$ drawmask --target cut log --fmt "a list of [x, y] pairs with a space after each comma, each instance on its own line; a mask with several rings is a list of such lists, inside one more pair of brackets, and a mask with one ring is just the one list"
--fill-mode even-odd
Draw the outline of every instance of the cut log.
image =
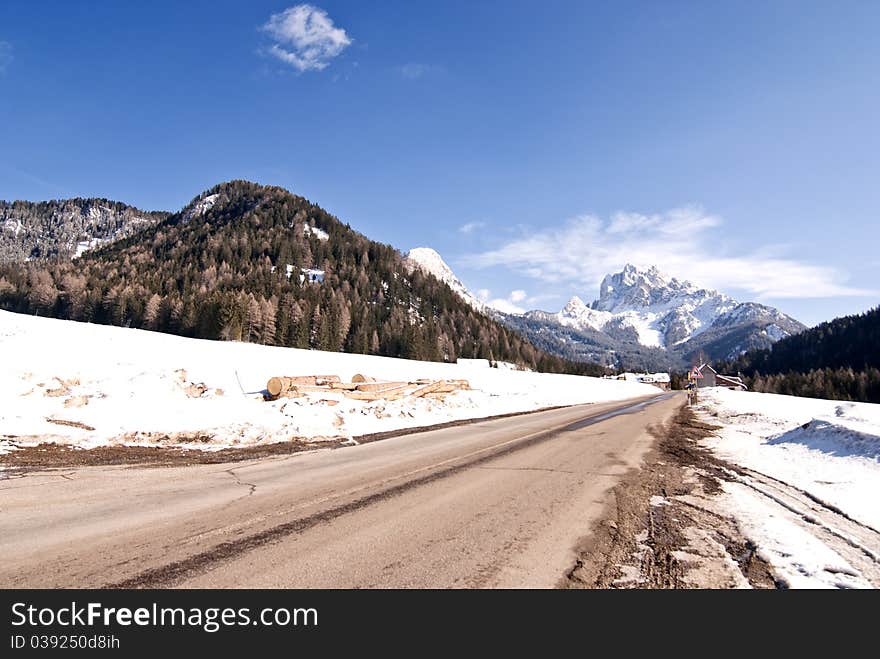
[[340, 382], [340, 377], [336, 375], [304, 375], [299, 376], [280, 376], [270, 378], [267, 384], [267, 390], [271, 396], [276, 396], [281, 395], [293, 386], [321, 386], [330, 384]]
[[376, 392], [406, 386], [410, 386], [408, 382], [371, 382], [369, 383], [362, 383], [357, 385], [356, 387], [358, 391]]
[[435, 389], [434, 392], [439, 393], [449, 393], [457, 391], [464, 389], [464, 387], [460, 384], [452, 382], [445, 382]]
[[446, 381], [449, 383], [458, 385], [458, 388], [467, 390], [471, 388], [468, 380], [464, 379], [452, 379]]
[[330, 388], [334, 390], [355, 390], [358, 386], [358, 384], [353, 382], [348, 383], [342, 382], [335, 382], [330, 384]]
[[271, 377], [267, 383], [267, 391], [271, 397], [276, 397], [285, 391], [286, 391], [290, 384], [287, 378], [279, 377]]
[[344, 395], [348, 398], [359, 400], [371, 401], [380, 400], [394, 400], [407, 396], [410, 385], [406, 384], [401, 386], [386, 389], [379, 391], [345, 391]]
[[46, 418], [46, 421], [54, 424], [72, 427], [89, 431], [95, 430], [95, 428], [83, 423], [76, 421], [72, 421], [61, 419], [50, 418]]
[[301, 393], [327, 393], [332, 390], [326, 386], [315, 386], [296, 384], [290, 387], [289, 391], [293, 391]]
[[358, 373], [352, 377], [351, 381], [355, 383], [361, 383], [374, 382], [377, 380], [370, 376], [365, 375]]

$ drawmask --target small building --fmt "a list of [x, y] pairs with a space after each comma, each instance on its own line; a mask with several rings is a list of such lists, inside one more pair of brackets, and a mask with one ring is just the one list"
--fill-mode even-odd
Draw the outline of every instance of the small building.
[[644, 384], [651, 384], [663, 390], [669, 390], [671, 386], [671, 379], [669, 373], [660, 372], [656, 373], [641, 373], [625, 372], [618, 375], [611, 375], [601, 376], [605, 379], [612, 379], [643, 383]]
[[693, 369], [693, 373], [698, 374], [695, 380], [698, 388], [718, 387], [722, 387], [734, 390], [747, 390], [747, 387], [739, 376], [726, 375], [720, 374], [713, 368], [707, 362]]

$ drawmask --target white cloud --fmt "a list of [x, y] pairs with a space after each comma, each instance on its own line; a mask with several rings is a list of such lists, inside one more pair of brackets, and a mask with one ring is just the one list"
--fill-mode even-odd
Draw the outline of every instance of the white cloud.
[[523, 308], [518, 306], [507, 299], [501, 298], [497, 298], [487, 302], [487, 305], [501, 312], [511, 314], [521, 314], [525, 312]]
[[402, 77], [409, 80], [413, 80], [421, 78], [428, 72], [430, 67], [426, 65], [418, 63], [408, 63], [399, 67], [398, 66], [398, 71]]
[[352, 41], [344, 29], [336, 27], [331, 19], [324, 10], [308, 4], [300, 4], [273, 15], [262, 29], [275, 39], [267, 52], [301, 72], [312, 70], [324, 70], [331, 60], [341, 54]]
[[730, 253], [724, 247], [724, 234], [716, 229], [722, 225], [722, 219], [693, 205], [655, 214], [617, 213], [607, 220], [591, 215], [579, 216], [558, 227], [541, 232], [533, 231], [496, 249], [467, 257], [465, 262], [472, 267], [505, 266], [544, 282], [595, 288], [605, 274], [618, 270], [627, 263], [643, 266], [654, 265], [674, 276], [722, 290], [738, 289], [758, 298], [817, 298], [870, 295], [875, 292], [848, 286], [842, 273], [834, 268], [810, 264], [783, 256], [781, 246], [772, 245], [742, 253]]
[[463, 225], [459, 227], [458, 232], [465, 234], [469, 234], [481, 228], [485, 227], [485, 222], [471, 222]]
[[488, 306], [505, 313], [516, 314], [522, 314], [527, 310], [517, 303], [525, 301], [532, 301], [528, 297], [526, 292], [522, 290], [514, 290], [505, 298], [491, 298], [491, 292], [487, 289], [479, 289], [476, 293], [477, 297]]
[[13, 58], [13, 50], [11, 43], [4, 41], [0, 41], [0, 74], [5, 74], [7, 69]]
[[431, 74], [441, 73], [445, 72], [444, 67], [440, 66], [414, 62], [410, 62], [400, 66], [395, 69], [400, 76], [406, 80], [417, 80], [422, 78]]

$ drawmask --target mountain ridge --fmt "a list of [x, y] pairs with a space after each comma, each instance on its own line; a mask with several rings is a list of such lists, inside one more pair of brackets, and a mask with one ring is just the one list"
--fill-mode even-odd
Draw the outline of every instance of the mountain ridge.
[[[772, 307], [752, 302], [739, 302], [727, 295], [663, 273], [655, 266], [642, 268], [626, 263], [619, 272], [606, 274], [601, 283], [599, 297], [588, 305], [576, 294], [557, 313], [534, 309], [517, 315], [483, 307], [485, 311], [518, 332], [543, 349], [570, 359], [583, 359], [618, 368], [661, 369], [683, 370], [700, 353], [711, 359], [730, 359], [749, 350], [767, 347], [781, 338], [795, 334], [806, 328], [803, 324]], [[459, 283], [466, 296], [473, 297], [438, 254], [432, 250], [432, 268], [442, 271]]]
[[0, 262], [0, 309], [75, 320], [143, 328], [199, 338], [220, 339], [450, 362], [460, 357], [507, 361], [537, 370], [585, 373], [602, 370], [583, 364], [571, 364], [539, 350], [495, 318], [477, 312], [437, 277], [409, 266], [401, 253], [391, 246], [372, 241], [315, 204], [280, 187], [229, 180], [199, 194], [181, 210], [78, 256]]
[[0, 263], [6, 263], [49, 258], [74, 258], [100, 245], [121, 239], [166, 219], [171, 213], [164, 211], [145, 211], [121, 202], [100, 198], [78, 198], [34, 202], [18, 200], [13, 202], [0, 201]]

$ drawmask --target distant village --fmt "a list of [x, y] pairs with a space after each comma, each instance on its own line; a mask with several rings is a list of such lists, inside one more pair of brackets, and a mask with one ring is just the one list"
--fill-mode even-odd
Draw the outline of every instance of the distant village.
[[[748, 390], [740, 376], [719, 374], [708, 362], [692, 368], [688, 375], [689, 388], [723, 387], [734, 390]], [[643, 373], [625, 372], [617, 375], [605, 375], [603, 379], [631, 381], [654, 385], [665, 391], [671, 390], [671, 375], [665, 372], [653, 373]]]

